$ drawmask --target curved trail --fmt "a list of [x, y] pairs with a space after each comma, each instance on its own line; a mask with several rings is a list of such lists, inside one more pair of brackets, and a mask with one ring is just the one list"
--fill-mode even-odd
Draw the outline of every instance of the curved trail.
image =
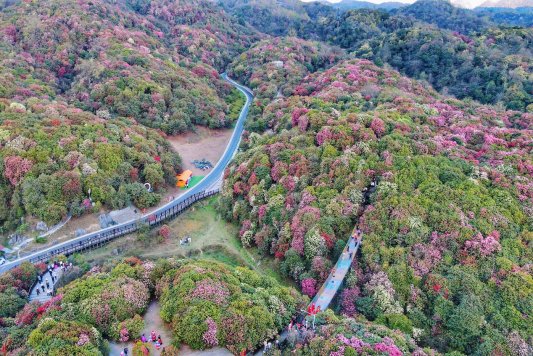
[[247, 117], [253, 97], [252, 91], [248, 88], [235, 82], [223, 72], [222, 77], [245, 95], [246, 99], [229, 142], [222, 156], [211, 172], [196, 185], [185, 193], [167, 204], [143, 216], [139, 219], [131, 220], [124, 223], [89, 233], [17, 259], [0, 266], [0, 273], [7, 271], [26, 261], [34, 263], [50, 260], [55, 256], [61, 254], [70, 254], [95, 245], [99, 246], [104, 243], [137, 230], [140, 224], [154, 225], [177, 215], [184, 209], [196, 201], [214, 194], [220, 189], [220, 185], [225, 169], [236, 153], [240, 143], [245, 121]]

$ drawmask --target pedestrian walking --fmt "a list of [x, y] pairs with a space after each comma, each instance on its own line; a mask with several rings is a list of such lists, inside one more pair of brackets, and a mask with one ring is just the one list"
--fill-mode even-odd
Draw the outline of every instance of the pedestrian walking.
[[162, 345], [163, 343], [162, 339], [160, 335], [158, 335], [157, 340], [158, 343]]
[[279, 339], [276, 339], [275, 343], [276, 349], [280, 350], [279, 349], [280, 347], [279, 346]]
[[38, 288], [37, 287], [36, 292], [37, 296], [41, 295], [40, 294], [40, 289]]
[[42, 284], [40, 285], [42, 289], [43, 293], [45, 291], [45, 287], [44, 283], [40, 283]]
[[124, 355], [127, 356], [128, 354], [128, 349], [126, 346], [123, 350]]
[[145, 334], [142, 334], [141, 338], [141, 342], [146, 343], [147, 342], [147, 338], [146, 338]]
[[349, 256], [350, 258], [351, 260], [352, 258], [353, 252], [350, 252]]
[[264, 349], [263, 354], [266, 354], [267, 350], [267, 342], [265, 339], [264, 344]]
[[151, 341], [154, 342], [157, 340], [155, 331], [152, 331], [151, 334]]
[[48, 280], [46, 280], [46, 288], [50, 288], [50, 285]]

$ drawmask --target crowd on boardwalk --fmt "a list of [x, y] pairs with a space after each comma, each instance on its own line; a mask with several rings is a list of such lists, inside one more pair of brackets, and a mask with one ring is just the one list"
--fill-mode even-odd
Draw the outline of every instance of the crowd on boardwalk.
[[30, 300], [34, 300], [45, 301], [49, 299], [53, 296], [54, 292], [54, 287], [57, 283], [62, 274], [72, 268], [72, 263], [69, 263], [61, 261], [55, 261], [48, 265], [46, 271], [42, 274], [38, 275], [37, 282], [34, 286], [31, 292], [30, 296]]

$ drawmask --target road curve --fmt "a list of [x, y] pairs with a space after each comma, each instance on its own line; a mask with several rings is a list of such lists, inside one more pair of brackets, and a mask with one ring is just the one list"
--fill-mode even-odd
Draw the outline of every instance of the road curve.
[[113, 232], [121, 229], [129, 233], [136, 230], [136, 224], [141, 223], [149, 223], [151, 219], [156, 218], [160, 221], [166, 218], [166, 213], [171, 209], [185, 202], [196, 194], [206, 191], [216, 184], [223, 176], [225, 169], [236, 153], [239, 146], [244, 126], [253, 97], [252, 91], [248, 88], [232, 80], [223, 72], [222, 77], [245, 95], [246, 101], [241, 111], [229, 142], [222, 156], [211, 172], [196, 185], [181, 196], [170, 202], [143, 216], [139, 219], [131, 220], [127, 222], [86, 234], [17, 259], [0, 266], [0, 274], [17, 266], [26, 261], [32, 261], [48, 259], [54, 256], [54, 251], [79, 245], [92, 239], [97, 239], [106, 234], [112, 235], [118, 237], [119, 233]]

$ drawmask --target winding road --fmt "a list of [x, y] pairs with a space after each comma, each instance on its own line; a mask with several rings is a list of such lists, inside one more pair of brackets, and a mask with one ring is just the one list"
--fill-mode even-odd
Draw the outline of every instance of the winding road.
[[91, 245], [91, 241], [109, 241], [120, 236], [136, 231], [140, 223], [153, 225], [174, 216], [178, 212], [200, 198], [211, 195], [218, 191], [225, 169], [236, 153], [240, 143], [245, 121], [247, 117], [253, 97], [252, 91], [248, 88], [235, 82], [223, 72], [222, 77], [245, 95], [246, 101], [241, 111], [229, 142], [223, 154], [218, 162], [211, 172], [196, 185], [185, 193], [167, 204], [143, 216], [139, 219], [132, 220], [124, 223], [89, 233], [17, 259], [0, 266], [0, 274], [17, 266], [26, 261], [33, 263], [50, 260], [56, 255], [64, 253], [71, 253]]

